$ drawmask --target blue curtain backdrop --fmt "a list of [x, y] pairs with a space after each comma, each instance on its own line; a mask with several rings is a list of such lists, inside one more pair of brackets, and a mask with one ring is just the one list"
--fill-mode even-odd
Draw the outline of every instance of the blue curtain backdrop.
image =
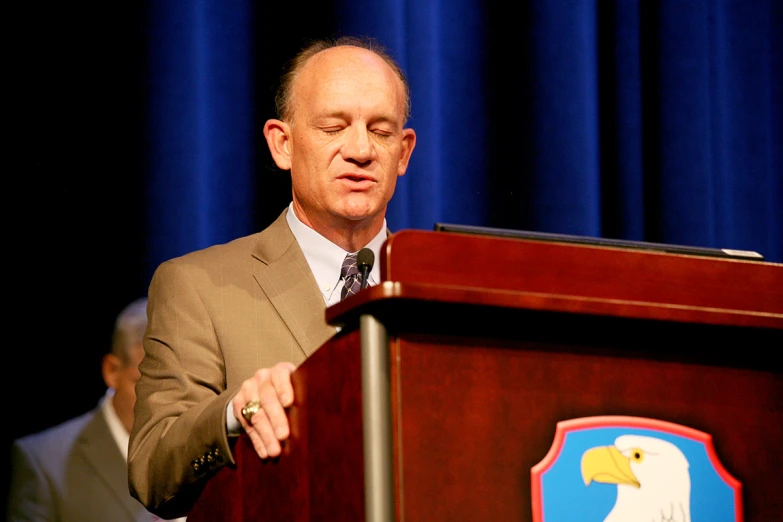
[[149, 251], [156, 262], [164, 259], [234, 237], [253, 228], [254, 149], [257, 145], [253, 131], [253, 78], [254, 62], [251, 1], [228, 2], [154, 2], [149, 22], [147, 132], [146, 150], [148, 161], [146, 185], [148, 202]]
[[[283, 62], [311, 37], [350, 34], [373, 35], [386, 44], [406, 69], [412, 89], [413, 117], [419, 140], [407, 174], [401, 180], [387, 216], [391, 229], [426, 228], [442, 222], [759, 251], [770, 261], [783, 263], [783, 4], [780, 0], [525, 0], [511, 4], [497, 0], [334, 0], [283, 2], [241, 0], [159, 0], [129, 3], [12, 2], [7, 9], [6, 124], [10, 137], [5, 150], [6, 197], [13, 219], [8, 221], [5, 242], [9, 266], [5, 297], [13, 313], [8, 345], [14, 354], [13, 370], [3, 382], [11, 426], [2, 433], [5, 441], [56, 424], [94, 407], [104, 390], [99, 361], [109, 345], [114, 317], [128, 302], [146, 293], [152, 271], [164, 259], [261, 230], [290, 202], [290, 178], [272, 163], [260, 129], [274, 113], [273, 93]], [[50, 404], [56, 395], [56, 407], [31, 416], [30, 404]]]
[[166, 1], [152, 4], [149, 61], [148, 270], [167, 257], [257, 231], [277, 215], [289, 198], [288, 189], [266, 153], [260, 128], [271, 113], [272, 82], [284, 59], [309, 37], [339, 34], [372, 35], [384, 43], [404, 66], [411, 83], [413, 114], [409, 124], [418, 131], [418, 143], [408, 173], [400, 181], [387, 218], [392, 229], [431, 229], [435, 221], [758, 251], [771, 261], [783, 261], [783, 95], [783, 2], [769, 1], [530, 1], [509, 11], [506, 4], [476, 0], [335, 1], [318, 24], [278, 42], [265, 26], [282, 20], [260, 3], [211, 1], [192, 3]]

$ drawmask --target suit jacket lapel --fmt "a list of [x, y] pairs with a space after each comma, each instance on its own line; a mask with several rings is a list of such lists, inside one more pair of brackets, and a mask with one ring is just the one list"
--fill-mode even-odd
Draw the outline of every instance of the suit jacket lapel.
[[116, 503], [124, 507], [130, 521], [151, 519], [139, 502], [130, 495], [128, 481], [127, 466], [99, 407], [90, 422], [86, 425], [77, 442], [76, 447], [87, 464], [93, 468], [95, 474], [101, 477], [107, 488], [116, 498]]
[[265, 264], [255, 272], [257, 281], [304, 352], [308, 357], [336, 332], [336, 328], [327, 324], [325, 320], [326, 305], [308, 264], [286, 221], [284, 211], [276, 221], [263, 232], [256, 257]]

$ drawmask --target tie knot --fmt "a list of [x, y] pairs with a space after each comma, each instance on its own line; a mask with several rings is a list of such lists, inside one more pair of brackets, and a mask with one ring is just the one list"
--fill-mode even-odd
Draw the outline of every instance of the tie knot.
[[348, 253], [344, 259], [341, 269], [341, 277], [344, 278], [351, 276], [359, 275], [359, 271], [357, 265], [357, 253]]
[[341, 268], [341, 276], [344, 280], [344, 285], [341, 292], [341, 299], [345, 299], [349, 295], [353, 295], [360, 291], [361, 287], [360, 275], [357, 265], [357, 253], [350, 253], [346, 255]]

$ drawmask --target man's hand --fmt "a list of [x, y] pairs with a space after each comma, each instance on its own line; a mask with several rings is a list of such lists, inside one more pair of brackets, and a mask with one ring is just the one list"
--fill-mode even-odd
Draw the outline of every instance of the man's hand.
[[[261, 459], [279, 456], [282, 450], [281, 442], [288, 438], [290, 432], [288, 420], [285, 409], [293, 404], [294, 395], [291, 380], [291, 373], [297, 368], [290, 362], [280, 362], [270, 368], [264, 368], [257, 370], [253, 376], [242, 383], [241, 387], [232, 400], [232, 406], [234, 415], [251, 438], [254, 448]], [[252, 416], [249, 423], [242, 413], [242, 409], [251, 401], [258, 401], [260, 407]]]

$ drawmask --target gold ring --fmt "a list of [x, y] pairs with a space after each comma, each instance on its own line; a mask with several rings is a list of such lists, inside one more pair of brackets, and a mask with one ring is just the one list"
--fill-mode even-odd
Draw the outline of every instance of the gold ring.
[[257, 400], [252, 400], [247, 403], [241, 410], [243, 416], [250, 425], [253, 415], [261, 409], [261, 403]]

